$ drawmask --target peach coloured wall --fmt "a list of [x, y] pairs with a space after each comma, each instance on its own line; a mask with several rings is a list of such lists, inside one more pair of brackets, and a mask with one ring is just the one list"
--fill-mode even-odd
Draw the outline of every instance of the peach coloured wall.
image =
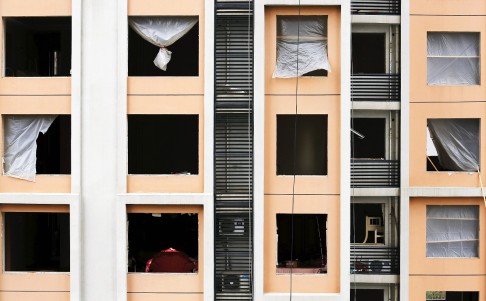
[[203, 192], [204, 182], [204, 177], [203, 173], [204, 167], [204, 103], [204, 98], [201, 96], [145, 96], [138, 95], [136, 96], [128, 96], [128, 114], [199, 114], [199, 150], [198, 165], [199, 175], [129, 175], [127, 178], [128, 192], [132, 193], [137, 192], [177, 192], [181, 193], [196, 192]]
[[410, 277], [409, 288], [409, 300], [425, 300], [426, 291], [479, 291], [479, 300], [483, 300], [486, 293], [486, 276], [439, 276], [441, 277], [433, 276], [417, 276], [419, 275]]
[[[418, 275], [486, 275], [486, 232], [481, 229], [486, 229], [486, 212], [484, 202], [482, 198], [411, 198], [410, 203], [410, 276]], [[426, 258], [426, 205], [478, 205], [480, 214], [479, 258]]]
[[2, 0], [0, 3], [0, 12], [2, 16], [66, 16], [71, 15], [72, 2], [68, 0], [45, 0], [41, 1], [35, 0]]
[[[339, 224], [340, 208], [340, 203], [339, 196], [323, 195], [297, 195], [295, 198], [295, 206], [294, 213], [299, 214], [310, 214], [314, 213], [319, 214], [327, 214], [328, 218], [327, 225], [327, 274], [293, 274], [292, 279], [292, 290], [296, 293], [338, 293], [340, 289], [340, 242], [340, 228]], [[276, 230], [276, 214], [281, 213], [292, 213], [292, 195], [267, 195], [265, 198], [265, 214], [264, 218], [265, 222], [264, 227], [265, 236], [264, 251], [264, 291], [267, 293], [288, 293], [290, 290], [290, 274], [276, 274], [277, 251]]]
[[202, 300], [204, 289], [203, 279], [204, 271], [204, 211], [202, 206], [182, 205], [130, 205], [126, 208], [128, 213], [198, 213], [198, 230], [199, 240], [198, 247], [199, 269], [198, 273], [180, 273], [176, 274], [152, 273], [128, 273], [127, 288], [128, 296], [128, 300], [153, 300], [163, 298], [163, 300]]
[[460, 1], [429, 0], [410, 0], [410, 14], [415, 15], [423, 14], [440, 15], [486, 15], [486, 1], [482, 0], [468, 0], [467, 3]]
[[[427, 86], [427, 31], [474, 32], [480, 32], [480, 55], [483, 59], [486, 55], [486, 16], [457, 16], [453, 17], [433, 16], [410, 16], [410, 102], [446, 102], [469, 101], [484, 101], [486, 98], [486, 67], [481, 66], [480, 74], [481, 84], [473, 86]], [[466, 6], [465, 3], [457, 4], [465, 7], [469, 6], [469, 1]], [[446, 1], [439, 1], [442, 3]]]
[[[69, 301], [70, 279], [69, 273], [25, 272], [4, 272], [3, 259], [0, 263], [0, 285], [1, 289], [0, 294], [0, 300], [4, 301], [16, 301], [20, 300], [35, 301]], [[69, 212], [69, 207], [66, 205], [0, 205], [0, 217], [1, 233], [3, 233], [3, 212]], [[3, 258], [3, 245], [0, 249], [0, 258]]]
[[482, 171], [486, 168], [486, 148], [484, 144], [486, 140], [486, 122], [484, 118], [486, 115], [486, 103], [482, 102], [470, 102], [466, 103], [444, 103], [440, 104], [434, 103], [410, 103], [410, 110], [410, 186], [431, 187], [480, 187], [478, 172], [439, 172], [426, 170], [426, 148], [427, 118], [482, 118], [480, 131], [481, 135], [480, 139], [481, 147], [480, 166], [482, 178], [486, 181], [486, 172]]

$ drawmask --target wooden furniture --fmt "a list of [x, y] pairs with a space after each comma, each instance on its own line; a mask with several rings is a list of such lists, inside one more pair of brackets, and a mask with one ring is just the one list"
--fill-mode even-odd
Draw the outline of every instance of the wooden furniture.
[[384, 240], [384, 226], [382, 226], [382, 218], [380, 217], [374, 217], [366, 216], [365, 227], [366, 225], [365, 234], [365, 238], [363, 242], [363, 243], [367, 243], [369, 231], [373, 231], [374, 233], [374, 243], [377, 244], [378, 242], [378, 238], [380, 238]]

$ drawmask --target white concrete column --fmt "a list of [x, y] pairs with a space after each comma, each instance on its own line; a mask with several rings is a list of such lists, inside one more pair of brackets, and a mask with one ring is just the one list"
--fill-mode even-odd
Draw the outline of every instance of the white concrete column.
[[117, 146], [117, 0], [83, 0], [82, 5], [81, 82], [81, 238], [81, 300], [116, 300], [116, 250], [115, 229], [117, 174], [116, 154]]

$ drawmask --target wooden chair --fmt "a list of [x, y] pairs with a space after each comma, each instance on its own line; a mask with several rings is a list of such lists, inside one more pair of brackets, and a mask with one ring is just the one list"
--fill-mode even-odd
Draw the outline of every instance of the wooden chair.
[[382, 226], [382, 218], [380, 217], [374, 217], [366, 216], [366, 222], [365, 220], [366, 225], [365, 236], [363, 243], [367, 243], [369, 231], [373, 231], [374, 233], [374, 243], [377, 244], [378, 242], [378, 238], [382, 238], [384, 241], [384, 226]]

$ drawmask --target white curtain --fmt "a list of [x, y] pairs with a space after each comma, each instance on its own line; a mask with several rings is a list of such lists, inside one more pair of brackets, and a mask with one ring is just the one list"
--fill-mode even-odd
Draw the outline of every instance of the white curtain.
[[427, 36], [427, 81], [429, 85], [479, 85], [480, 73], [480, 67], [479, 60], [480, 50], [479, 33], [467, 32], [429, 32]]
[[479, 171], [480, 145], [480, 130], [479, 119], [429, 119], [427, 122], [428, 129], [434, 145], [437, 151], [439, 161], [444, 169], [452, 171]]
[[28, 115], [23, 115], [7, 116], [4, 117], [4, 145], [3, 168], [4, 175], [31, 181], [35, 181], [36, 167], [36, 154], [37, 146], [36, 141], [38, 137], [39, 133], [46, 133], [50, 126], [58, 115], [42, 115], [38, 116]]
[[166, 16], [162, 17], [131, 17], [129, 20], [129, 24], [132, 29], [144, 39], [154, 45], [160, 47], [160, 49], [154, 61], [155, 66], [164, 71], [166, 71], [172, 53], [166, 48], [174, 43], [186, 34], [198, 21], [198, 17], [190, 16]]
[[277, 19], [277, 54], [276, 67], [273, 74], [273, 78], [287, 78], [300, 77], [307, 73], [318, 70], [326, 70], [330, 72], [331, 68], [328, 60], [327, 47], [327, 16], [279, 16]]
[[433, 206], [429, 205], [426, 209], [426, 253], [427, 257], [478, 257], [479, 237], [479, 206]]

